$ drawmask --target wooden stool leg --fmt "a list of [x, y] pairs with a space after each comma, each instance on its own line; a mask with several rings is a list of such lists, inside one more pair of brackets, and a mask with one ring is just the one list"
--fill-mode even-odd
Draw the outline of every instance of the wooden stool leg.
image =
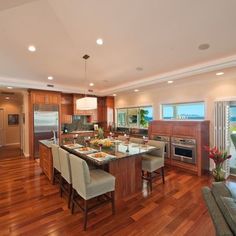
[[68, 195], [68, 208], [72, 207], [71, 206], [71, 202], [72, 188], [72, 184], [69, 184]]
[[53, 167], [53, 179], [52, 183], [54, 186], [55, 182], [55, 169]]
[[60, 175], [59, 179], [60, 191], [60, 197], [62, 197], [62, 191], [63, 179], [61, 175]]
[[152, 190], [152, 173], [148, 172], [148, 176], [150, 188], [151, 192]]
[[162, 175], [162, 179], [163, 185], [165, 183], [164, 172], [164, 167], [161, 168]]
[[75, 213], [74, 212], [74, 203], [75, 191], [76, 190], [72, 189], [71, 202], [71, 214]]
[[114, 216], [115, 212], [115, 191], [113, 191], [111, 192], [111, 196], [112, 200], [111, 198], [112, 202], [112, 213]]
[[86, 231], [87, 226], [87, 222], [88, 208], [87, 200], [84, 200], [84, 231]]

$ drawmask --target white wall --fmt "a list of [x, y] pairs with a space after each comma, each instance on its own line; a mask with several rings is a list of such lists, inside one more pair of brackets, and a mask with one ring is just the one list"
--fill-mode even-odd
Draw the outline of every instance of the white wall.
[[227, 78], [223, 78], [207, 79], [186, 80], [182, 81], [176, 81], [172, 84], [165, 83], [164, 85], [158, 84], [154, 85], [150, 88], [141, 88], [139, 93], [129, 92], [125, 92], [118, 95], [115, 99], [115, 107], [118, 108], [136, 106], [149, 105], [153, 105], [154, 115], [154, 119], [160, 119], [160, 107], [162, 103], [192, 102], [195, 101], [204, 101], [206, 106], [206, 119], [210, 121], [210, 135], [211, 145], [213, 142], [213, 133], [214, 111], [214, 101], [220, 99], [229, 97], [236, 98], [236, 78]]

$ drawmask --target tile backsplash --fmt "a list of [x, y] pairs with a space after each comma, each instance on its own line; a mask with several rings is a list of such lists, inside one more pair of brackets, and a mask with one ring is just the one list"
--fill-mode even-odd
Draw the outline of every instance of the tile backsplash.
[[77, 116], [73, 116], [72, 121], [72, 123], [70, 124], [62, 124], [62, 131], [66, 128], [68, 131], [69, 132], [77, 130], [93, 130], [93, 124], [89, 123], [87, 123], [87, 116], [81, 116], [75, 115]]

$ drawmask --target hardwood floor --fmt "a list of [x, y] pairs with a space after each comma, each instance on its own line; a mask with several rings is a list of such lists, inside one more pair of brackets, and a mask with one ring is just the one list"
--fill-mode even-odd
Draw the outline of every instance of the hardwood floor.
[[144, 182], [143, 192], [130, 197], [126, 199], [122, 202], [118, 202], [116, 208], [116, 215], [112, 216], [111, 205], [106, 205], [89, 214], [87, 231], [83, 233], [83, 218], [82, 213], [78, 208], [73, 216], [67, 208], [67, 199], [59, 197], [59, 189], [57, 185], [53, 186], [43, 174], [37, 162], [19, 156], [0, 159], [0, 235], [54, 235], [90, 235], [94, 236], [107, 235], [119, 236], [124, 235], [128, 236], [139, 235], [143, 236], [150, 235], [199, 235], [205, 235], [210, 236], [215, 234], [214, 228], [202, 198], [200, 191], [202, 186], [211, 184], [208, 176], [199, 177], [195, 176], [176, 170], [170, 169], [166, 169], [165, 186], [160, 178], [154, 181], [152, 194], [148, 192]]

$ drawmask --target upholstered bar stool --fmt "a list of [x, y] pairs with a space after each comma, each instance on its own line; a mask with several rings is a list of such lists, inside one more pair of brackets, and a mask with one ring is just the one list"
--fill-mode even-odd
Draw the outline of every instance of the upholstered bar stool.
[[130, 140], [131, 143], [142, 144], [143, 144], [143, 139], [139, 138], [137, 138], [131, 137]]
[[71, 170], [69, 157], [69, 153], [65, 150], [61, 148], [59, 148], [59, 156], [61, 168], [60, 188], [60, 195], [62, 198], [62, 194], [63, 192], [67, 194], [68, 196], [68, 208], [70, 208], [71, 199], [72, 189], [72, 185]]
[[125, 141], [127, 140], [125, 136], [121, 135], [118, 135], [117, 139], [118, 137], [118, 140]]
[[55, 144], [52, 144], [51, 146], [53, 161], [53, 184], [55, 184], [55, 181], [60, 182], [61, 170], [59, 156], [59, 146]]
[[[72, 184], [73, 188], [72, 191], [72, 196], [71, 200], [72, 202], [71, 211], [73, 215], [73, 213], [75, 204], [81, 208], [84, 213], [84, 230], [86, 230], [87, 225], [87, 221], [88, 211], [97, 207], [101, 204], [100, 203], [92, 206], [88, 207], [88, 200], [99, 196], [104, 195], [105, 199], [102, 203], [107, 202], [112, 202], [112, 213], [115, 214], [115, 177], [108, 173], [102, 170], [98, 169], [93, 170], [89, 170], [88, 166], [86, 162], [80, 158], [70, 153], [70, 161], [72, 177]], [[78, 194], [84, 201], [83, 207], [78, 201], [77, 198]]]
[[[152, 190], [152, 180], [156, 177], [152, 174], [155, 172], [159, 169], [161, 169], [162, 179], [163, 185], [165, 181], [164, 176], [164, 153], [165, 143], [163, 142], [153, 140], [149, 140], [148, 143], [148, 145], [154, 146], [158, 149], [153, 150], [148, 153], [142, 155], [142, 178], [148, 181], [150, 186], [150, 190]], [[146, 177], [144, 173], [145, 172], [147, 173]]]

